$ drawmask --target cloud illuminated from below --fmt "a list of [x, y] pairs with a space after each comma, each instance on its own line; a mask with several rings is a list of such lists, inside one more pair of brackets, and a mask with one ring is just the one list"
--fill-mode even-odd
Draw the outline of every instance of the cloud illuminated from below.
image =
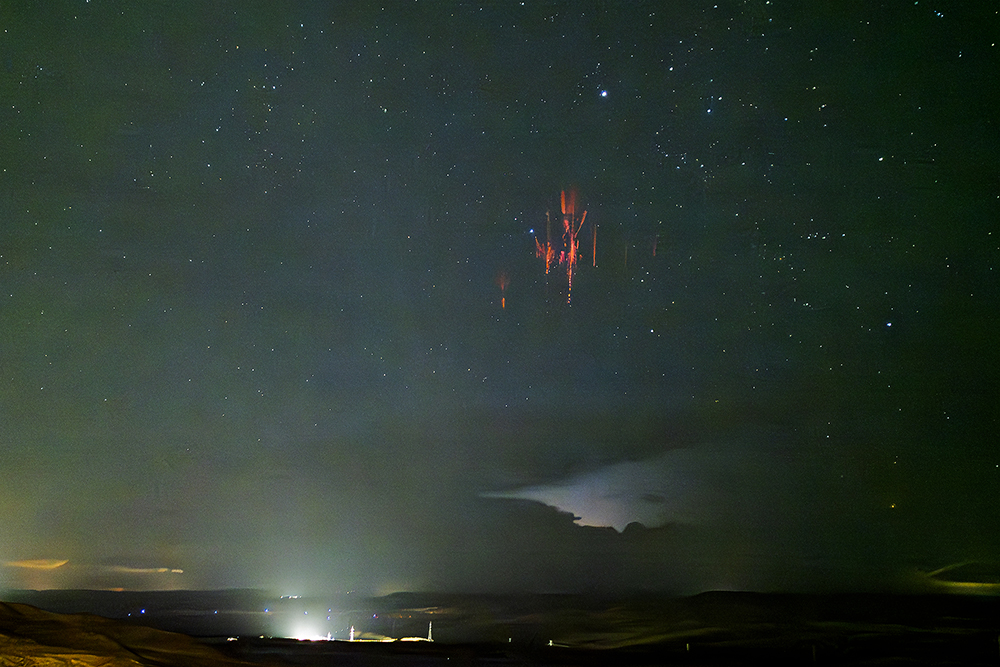
[[180, 574], [184, 573], [182, 569], [161, 567], [157, 568], [141, 568], [117, 565], [115, 566], [107, 566], [107, 569], [110, 571], [128, 574], [161, 574], [165, 573]]
[[638, 522], [652, 528], [674, 523], [696, 523], [704, 506], [702, 482], [704, 477], [702, 461], [687, 450], [675, 450], [653, 459], [614, 463], [593, 471], [548, 484], [482, 494], [486, 498], [533, 500], [573, 514], [582, 526], [611, 527], [621, 532], [629, 523]]
[[69, 561], [66, 559], [25, 559], [27, 560], [10, 561], [3, 563], [7, 567], [12, 567], [28, 569], [43, 570], [53, 570], [67, 564]]

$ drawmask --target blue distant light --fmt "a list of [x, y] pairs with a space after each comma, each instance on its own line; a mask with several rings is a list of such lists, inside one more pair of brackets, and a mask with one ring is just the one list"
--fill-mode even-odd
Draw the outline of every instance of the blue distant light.
[[608, 96], [608, 91], [606, 90], [601, 90], [599, 93], [600, 97], [605, 98], [609, 97]]

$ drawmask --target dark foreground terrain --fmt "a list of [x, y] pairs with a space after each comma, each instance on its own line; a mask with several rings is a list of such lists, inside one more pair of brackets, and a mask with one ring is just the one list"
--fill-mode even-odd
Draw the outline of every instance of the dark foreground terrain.
[[[14, 602], [0, 604], [0, 665], [154, 665], [158, 667], [261, 664], [274, 665], [667, 665], [799, 665], [1000, 665], [1000, 598], [935, 595], [775, 595], [715, 592], [684, 598], [635, 597], [616, 600], [553, 595], [504, 597], [416, 594], [399, 594], [381, 598], [325, 600], [276, 598], [254, 591], [126, 593], [68, 591], [14, 591], [3, 595]], [[327, 636], [332, 640], [294, 640], [295, 633]], [[425, 641], [431, 628], [434, 642]], [[59, 613], [86, 611], [102, 614]]]

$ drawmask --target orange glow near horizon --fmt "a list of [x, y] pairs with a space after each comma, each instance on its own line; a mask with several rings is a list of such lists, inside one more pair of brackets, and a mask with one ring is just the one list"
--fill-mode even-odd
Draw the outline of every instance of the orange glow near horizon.
[[38, 570], [54, 570], [70, 562], [65, 559], [27, 559], [29, 560], [9, 561], [4, 563], [4, 566]]

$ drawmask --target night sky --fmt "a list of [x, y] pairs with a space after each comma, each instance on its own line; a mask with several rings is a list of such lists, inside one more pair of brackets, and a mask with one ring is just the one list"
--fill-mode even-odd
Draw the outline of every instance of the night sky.
[[[812, 3], [786, 1], [564, 2], [151, 2], [28, 0], [0, 5], [0, 588], [264, 588], [284, 593], [397, 591], [859, 590], [897, 585], [913, 572], [1000, 554], [1000, 349], [997, 344], [1000, 300], [1000, 17], [993, 3], [905, 1]], [[586, 211], [569, 304], [567, 265], [535, 257], [549, 217], [560, 245], [562, 191]]]

